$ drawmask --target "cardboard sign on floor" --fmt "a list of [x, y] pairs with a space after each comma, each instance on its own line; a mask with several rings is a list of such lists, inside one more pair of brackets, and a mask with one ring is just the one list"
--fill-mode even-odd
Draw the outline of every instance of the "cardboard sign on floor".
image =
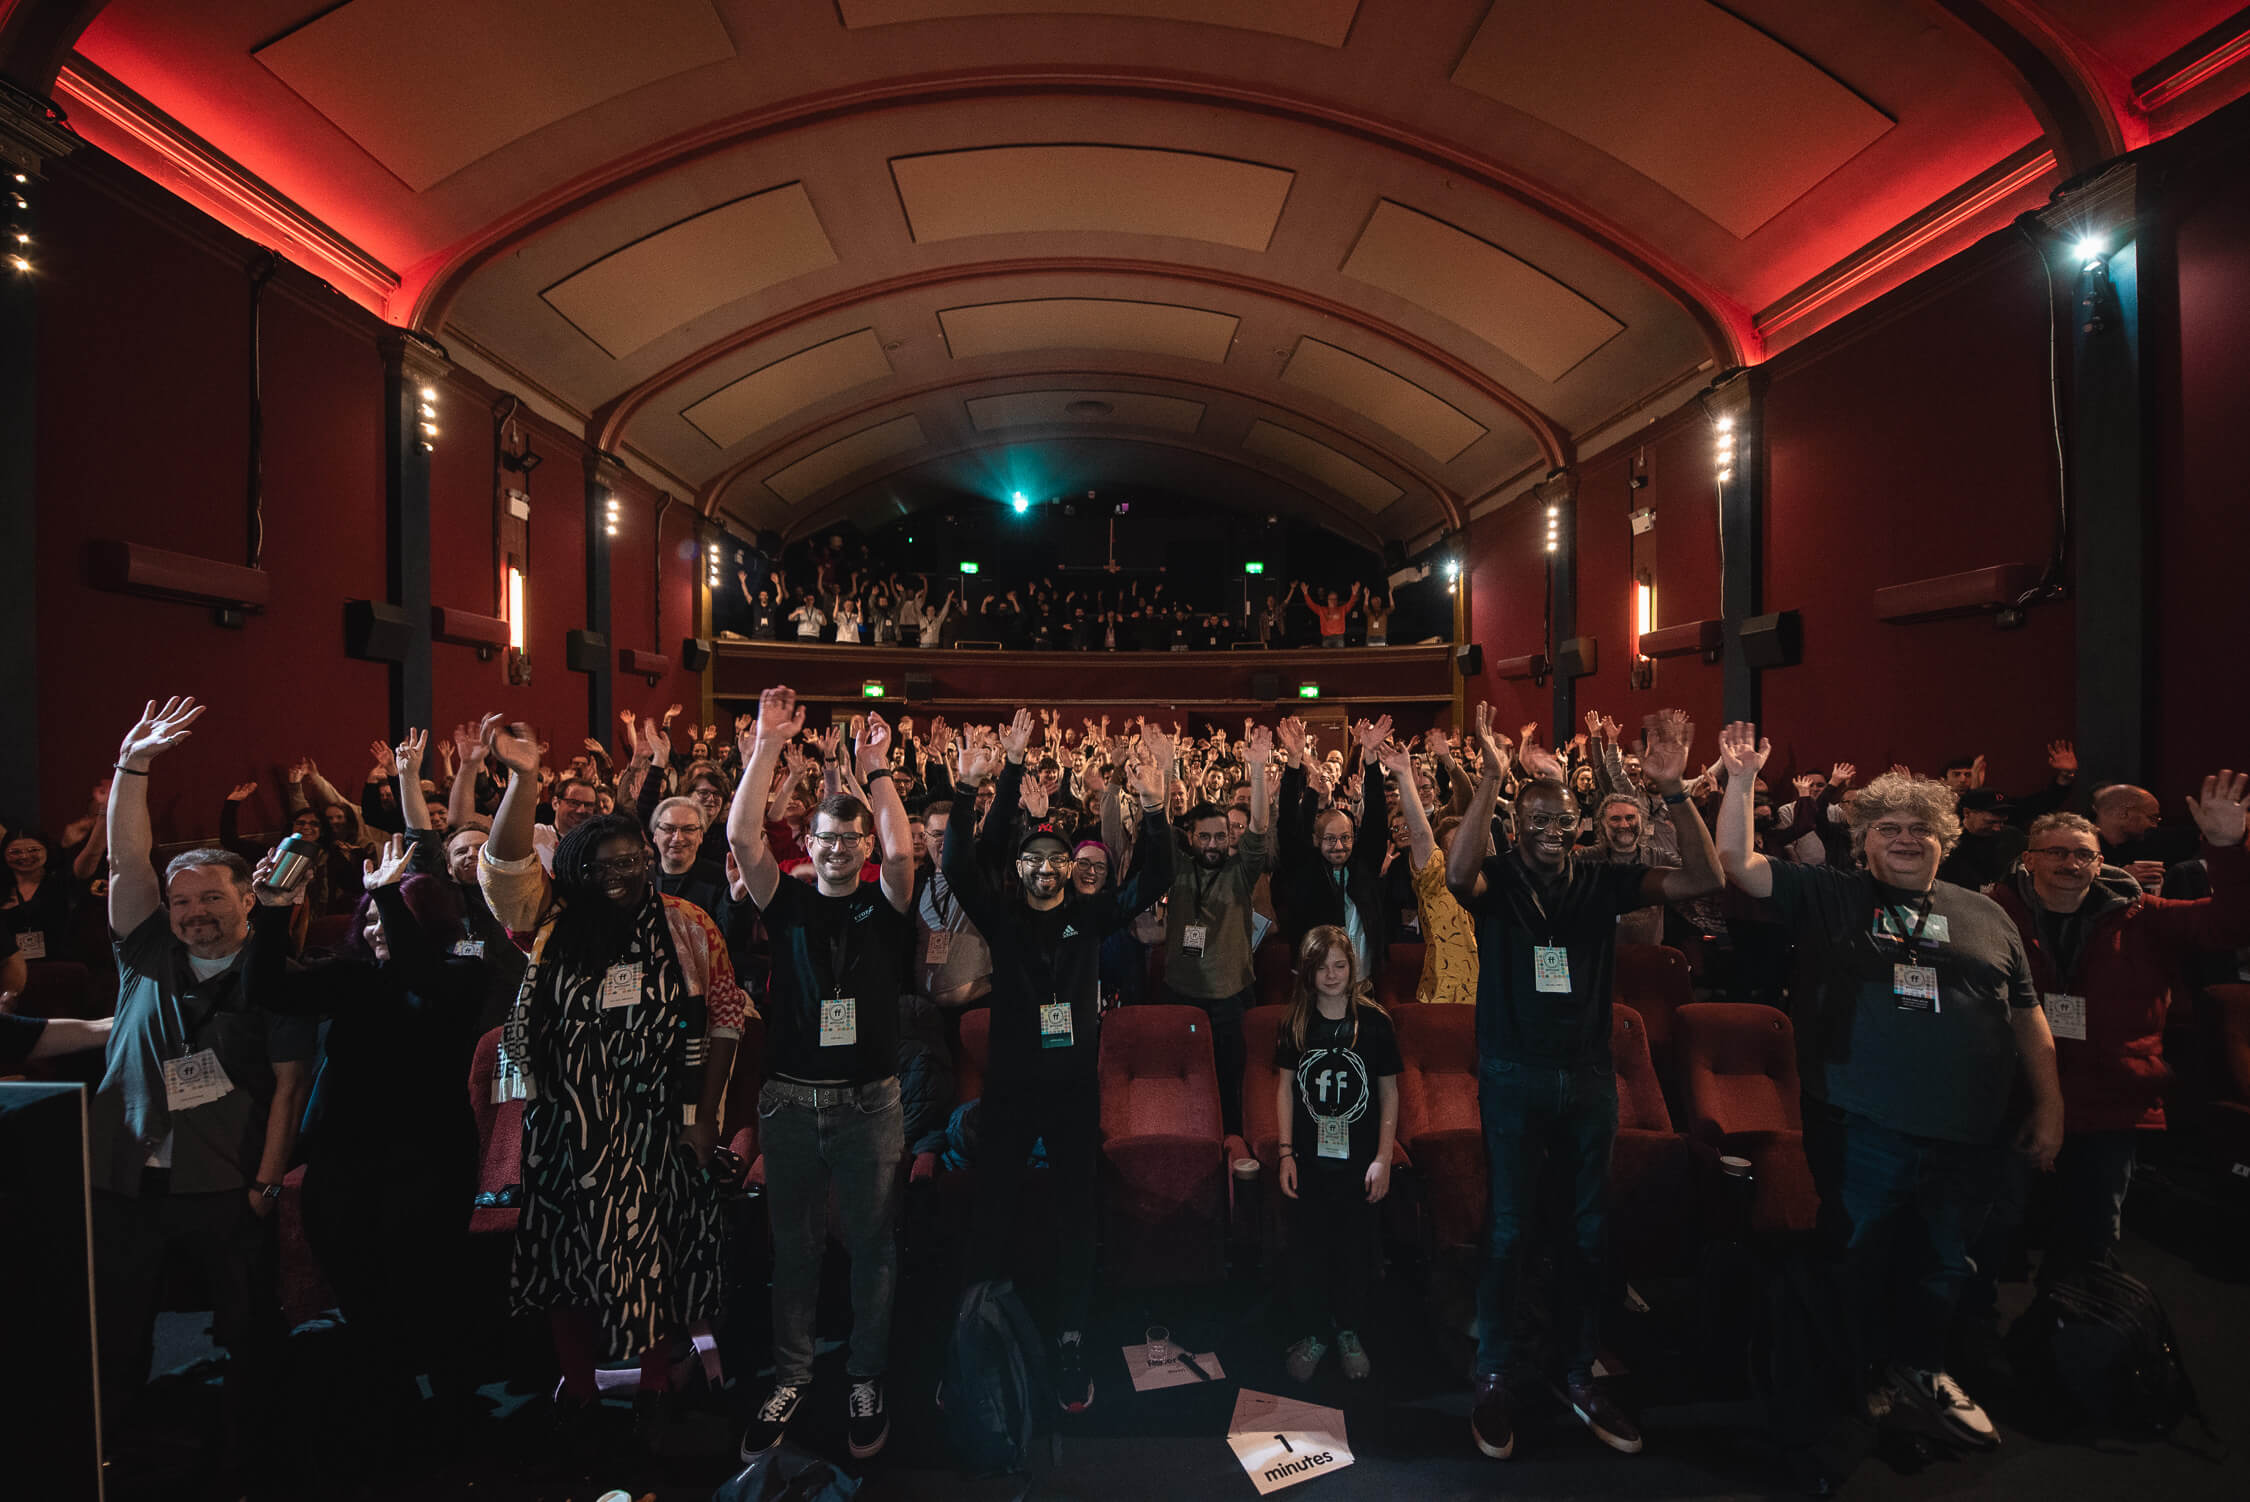
[[1247, 1389], [1241, 1391], [1230, 1424], [1229, 1443], [1260, 1496], [1353, 1464], [1342, 1411]]
[[1207, 1376], [1200, 1376], [1176, 1356], [1161, 1365], [1152, 1366], [1146, 1361], [1146, 1345], [1137, 1343], [1123, 1348], [1123, 1356], [1137, 1392], [1222, 1380], [1224, 1372], [1215, 1353], [1189, 1353]]

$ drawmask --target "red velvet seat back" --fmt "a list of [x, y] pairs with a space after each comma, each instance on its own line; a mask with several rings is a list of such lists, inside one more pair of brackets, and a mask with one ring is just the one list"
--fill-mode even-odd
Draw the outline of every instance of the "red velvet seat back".
[[2250, 984], [2226, 983], [2208, 987], [2205, 994], [2216, 1032], [2219, 1071], [2226, 1093], [2239, 1104], [2250, 1105]]
[[1692, 969], [1686, 956], [1678, 950], [1664, 945], [1618, 944], [1615, 951], [1614, 1000], [1632, 1007], [1642, 1017], [1649, 1054], [1660, 1081], [1673, 1082], [1676, 1078], [1676, 1015], [1680, 1007], [1693, 1003]]
[[1475, 1041], [1475, 1008], [1466, 1006], [1409, 1006], [1392, 1013], [1401, 1058], [1399, 1136], [1411, 1149], [1416, 1138], [1435, 1132], [1461, 1130], [1483, 1131], [1478, 1106], [1477, 1059]]
[[1102, 1126], [1106, 1138], [1160, 1135], [1207, 1137], [1216, 1144], [1223, 1134], [1213, 1050], [1207, 1015], [1199, 1008], [1182, 1005], [1147, 1005], [1114, 1009], [1103, 1018], [1099, 1060]]
[[1294, 953], [1277, 928], [1253, 954], [1255, 1004], [1261, 1005], [1286, 1005], [1291, 999], [1294, 976]]
[[1279, 1121], [1276, 1100], [1278, 1070], [1272, 1065], [1276, 1041], [1291, 1009], [1284, 1005], [1260, 1005], [1246, 1011], [1243, 1021], [1245, 1052], [1243, 1088], [1243, 1140], [1269, 1172], [1278, 1168]]
[[304, 947], [308, 949], [334, 949], [340, 944], [350, 928], [351, 917], [349, 913], [325, 915], [311, 919], [309, 923]]
[[1678, 1041], [1683, 1089], [1694, 1132], [1723, 1138], [1736, 1133], [1801, 1130], [1799, 1082], [1792, 1027], [1786, 1015], [1776, 1009], [1755, 1004], [1699, 1003], [1680, 1008]]
[[[481, 1194], [521, 1184], [523, 1101], [494, 1102], [493, 1091], [501, 1029], [495, 1028], [480, 1037], [473, 1055], [468, 1087], [479, 1139], [480, 1164], [477, 1189]], [[515, 1208], [479, 1208], [471, 1212], [471, 1231], [501, 1231], [514, 1229], [519, 1213]]]
[[984, 1077], [988, 1065], [990, 1013], [989, 1007], [980, 1005], [964, 1011], [960, 1018], [960, 1054], [956, 1068], [956, 1105], [981, 1097]]
[[1389, 958], [1375, 978], [1374, 991], [1377, 1000], [1387, 1009], [1394, 1009], [1403, 1003], [1415, 1003], [1427, 945], [1417, 941], [1395, 943], [1389, 946]]
[[1647, 1028], [1640, 1014], [1631, 1007], [1613, 1005], [1611, 1051], [1618, 1092], [1620, 1130], [1671, 1133], [1674, 1129], [1647, 1047]]

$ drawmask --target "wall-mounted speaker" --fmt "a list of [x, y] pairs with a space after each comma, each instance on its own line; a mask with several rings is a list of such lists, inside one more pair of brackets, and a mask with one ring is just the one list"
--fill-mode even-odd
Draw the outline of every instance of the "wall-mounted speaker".
[[688, 637], [682, 639], [680, 651], [680, 662], [683, 669], [690, 672], [701, 672], [710, 664], [713, 654], [710, 639]]
[[566, 634], [566, 665], [570, 670], [591, 674], [601, 672], [607, 667], [609, 651], [605, 634], [579, 629]]
[[1745, 662], [1755, 668], [1785, 667], [1798, 665], [1801, 661], [1802, 645], [1801, 616], [1794, 609], [1745, 618], [1740, 629], [1740, 640]]
[[344, 606], [345, 649], [348, 656], [362, 660], [398, 663], [406, 659], [412, 634], [406, 611], [387, 602], [349, 599]]
[[1396, 573], [1406, 568], [1406, 553], [1403, 541], [1394, 539], [1383, 542], [1383, 564], [1387, 573]]
[[1251, 699], [1263, 701], [1276, 701], [1282, 697], [1282, 675], [1277, 671], [1262, 670], [1251, 673], [1249, 692]]
[[1484, 666], [1481, 644], [1470, 643], [1458, 647], [1456, 653], [1456, 667], [1462, 677], [1474, 677], [1482, 674]]
[[934, 673], [909, 669], [904, 676], [904, 697], [910, 702], [926, 702], [935, 696]]
[[1598, 647], [1596, 637], [1580, 636], [1568, 639], [1559, 645], [1555, 658], [1555, 671], [1558, 676], [1574, 678], [1594, 675], [1598, 670]]

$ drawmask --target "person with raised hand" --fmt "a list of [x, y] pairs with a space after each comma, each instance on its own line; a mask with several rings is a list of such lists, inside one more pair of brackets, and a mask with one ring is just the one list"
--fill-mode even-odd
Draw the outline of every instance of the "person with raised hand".
[[1281, 781], [1281, 837], [1275, 852], [1273, 894], [1286, 938], [1293, 949], [1310, 929], [1328, 923], [1345, 929], [1352, 939], [1360, 975], [1377, 978], [1387, 960], [1392, 915], [1382, 892], [1382, 865], [1389, 841], [1387, 804], [1372, 751], [1390, 732], [1392, 721], [1387, 715], [1371, 726], [1362, 721], [1356, 736], [1366, 770], [1363, 780], [1367, 815], [1357, 818], [1340, 804], [1318, 805], [1324, 774], [1314, 760], [1311, 739], [1294, 724], [1281, 739], [1288, 761]]
[[[1771, 749], [1750, 724], [1734, 723], [1719, 739], [1726, 784], [1719, 820], [1720, 855], [1729, 881], [1747, 895], [1768, 900], [1798, 947], [1792, 1010], [1802, 1086], [1805, 1147], [1821, 1202], [1821, 1232], [1842, 1267], [1854, 1338], [1853, 1372], [1924, 1411], [1963, 1442], [1990, 1447], [1999, 1437], [1986, 1413], [1947, 1371], [1947, 1342], [1957, 1301], [1972, 1271], [1971, 1249], [2001, 1182], [2012, 1124], [2018, 1148], [2041, 1170], [2051, 1167], [2064, 1133], [2054, 1042], [2020, 932], [1994, 900], [1936, 877], [1960, 831], [1954, 788], [1896, 770], [1874, 779], [1847, 806], [1853, 844], [1864, 870], [1770, 860], [1754, 848], [1752, 789]], [[2028, 1087], [2029, 1116], [2011, 1124], [2010, 1103], [2019, 1080]]]
[[219, 1465], [230, 1478], [252, 1480], [271, 1452], [265, 1441], [279, 1419], [275, 1384], [283, 1334], [277, 1286], [278, 1250], [274, 1213], [291, 1160], [318, 1039], [313, 1022], [265, 1013], [248, 993], [254, 874], [235, 852], [199, 847], [173, 858], [158, 881], [147, 795], [152, 763], [189, 739], [205, 708], [188, 697], [149, 704], [120, 744], [107, 816], [112, 865], [107, 907], [121, 985], [103, 1076], [87, 1107], [99, 1355], [105, 1413], [123, 1416], [150, 1371], [152, 1333], [167, 1264], [177, 1257], [198, 1264], [207, 1276], [217, 1341], [229, 1349]]
[[[1471, 1005], [1476, 999], [1478, 966], [1474, 923], [1446, 885], [1446, 851], [1440, 849], [1416, 784], [1410, 753], [1395, 741], [1383, 742], [1376, 759], [1397, 785], [1407, 832], [1409, 871], [1425, 947], [1423, 965], [1417, 984], [1417, 1001]], [[1467, 826], [1456, 823], [1449, 838], [1459, 840]]]
[[1066, 837], [1051, 825], [1033, 825], [1014, 835], [1032, 716], [1020, 708], [997, 742], [965, 747], [957, 779], [959, 789], [978, 788], [997, 773], [997, 789], [986, 825], [1012, 846], [1017, 884], [1012, 896], [989, 879], [968, 826], [956, 817], [946, 831], [940, 867], [989, 947], [992, 962], [989, 1058], [980, 1114], [981, 1145], [976, 1165], [972, 1272], [979, 1277], [1006, 1276], [1010, 1248], [1025, 1238], [1017, 1211], [1032, 1143], [1044, 1139], [1053, 1190], [1053, 1232], [1058, 1242], [1055, 1390], [1066, 1411], [1083, 1411], [1095, 1395], [1083, 1338], [1094, 1269], [1100, 1108], [1099, 1104], [1100, 945], [1173, 884], [1174, 842], [1165, 821], [1165, 789], [1175, 757], [1172, 739], [1146, 724], [1126, 784], [1141, 808], [1135, 863], [1121, 884], [1088, 896], [1071, 888], [1072, 854]]
[[513, 933], [530, 937], [532, 958], [502, 1034], [495, 1090], [525, 1100], [522, 1214], [512, 1258], [513, 1303], [519, 1311], [547, 1313], [562, 1370], [561, 1411], [581, 1413], [598, 1400], [594, 1369], [604, 1359], [639, 1358], [645, 1431], [652, 1444], [664, 1444], [673, 1358], [692, 1324], [716, 1318], [722, 1306], [723, 1228], [715, 1186], [707, 1174], [728, 1077], [747, 1008], [719, 930], [698, 908], [658, 893], [647, 840], [631, 815], [589, 815], [559, 841], [549, 876], [533, 844], [542, 749], [530, 728], [493, 713], [479, 727], [489, 760], [510, 774], [490, 836], [477, 856], [479, 882], [493, 914]]
[[[1554, 1327], [1568, 1404], [1603, 1443], [1626, 1454], [1643, 1446], [1637, 1422], [1594, 1376], [1607, 1234], [1610, 1154], [1617, 1128], [1617, 1086], [1609, 1048], [1617, 918], [1639, 908], [1717, 891], [1722, 879], [1710, 836], [1681, 783], [1694, 734], [1685, 714], [1666, 709], [1647, 718], [1643, 765], [1675, 831], [1684, 864], [1667, 870], [1575, 859], [1579, 809], [1554, 757], [1536, 746], [1534, 725], [1523, 729], [1522, 762], [1530, 778], [1513, 805], [1513, 849], [1485, 860], [1474, 838], [1457, 837], [1448, 860], [1448, 884], [1475, 918], [1479, 965], [1476, 1025], [1480, 1106], [1490, 1183], [1490, 1220], [1478, 1301], [1480, 1331], [1472, 1435], [1482, 1453], [1503, 1460], [1515, 1453], [1515, 1420], [1525, 1380], [1515, 1328], [1527, 1268], [1546, 1243], [1556, 1250]], [[1464, 827], [1482, 831], [1498, 796], [1505, 756], [1483, 704], [1474, 719], [1486, 763]], [[1541, 1212], [1558, 1203], [1571, 1207], [1561, 1226]]]
[[[914, 874], [909, 824], [888, 768], [891, 731], [880, 715], [870, 715], [855, 754], [874, 807], [841, 792], [823, 798], [808, 819], [813, 883], [783, 877], [760, 808], [784, 749], [803, 729], [805, 712], [792, 690], [780, 685], [763, 691], [726, 828], [748, 899], [762, 913], [773, 948], [773, 979], [767, 1007], [766, 1072], [758, 1103], [775, 1261], [772, 1280], [774, 1382], [747, 1425], [740, 1448], [745, 1461], [780, 1444], [812, 1384], [816, 1309], [832, 1197], [849, 1263], [853, 1321], [848, 1359], [847, 1442], [856, 1458], [880, 1452], [890, 1430], [884, 1385], [897, 1277], [896, 1228], [904, 1169], [904, 1118], [897, 1070], [899, 1001], [911, 982]], [[869, 858], [879, 861], [879, 880], [862, 880]]]

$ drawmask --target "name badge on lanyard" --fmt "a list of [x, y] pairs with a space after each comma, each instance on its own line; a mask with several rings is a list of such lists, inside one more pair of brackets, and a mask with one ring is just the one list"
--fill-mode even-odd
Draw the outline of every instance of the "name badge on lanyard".
[[1571, 990], [1568, 948], [1555, 945], [1536, 945], [1533, 951], [1535, 987], [1539, 993], [1568, 994]]
[[1315, 1117], [1316, 1131], [1316, 1156], [1325, 1159], [1345, 1159], [1349, 1157], [1349, 1124], [1346, 1118], [1338, 1116]]
[[639, 1001], [641, 993], [642, 967], [635, 962], [610, 966], [605, 974], [600, 993], [600, 1005], [603, 1010], [632, 1006]]
[[234, 1086], [213, 1050], [203, 1049], [181, 1058], [167, 1058], [161, 1061], [168, 1109], [173, 1112], [192, 1110], [221, 1100], [233, 1091]]
[[46, 958], [46, 942], [42, 931], [27, 931], [17, 933], [17, 945], [19, 954], [26, 960], [41, 960]]
[[2057, 1038], [2084, 1041], [2088, 1038], [2086, 1000], [2085, 996], [2063, 993], [2046, 993], [2042, 999], [2052, 1035]]
[[1900, 1007], [1911, 1010], [1935, 1012], [1940, 1010], [1938, 973], [1935, 967], [1915, 964], [1894, 963], [1894, 995]]
[[1074, 1027], [1071, 1004], [1057, 1001], [1039, 1005], [1039, 1016], [1042, 1048], [1067, 1048], [1074, 1044]]
[[479, 959], [484, 958], [485, 947], [483, 939], [464, 939], [456, 941], [451, 952], [456, 957]]
[[928, 937], [925, 963], [932, 966], [944, 966], [947, 962], [953, 937], [952, 931], [947, 930], [937, 930], [931, 932]]
[[1207, 941], [1207, 926], [1203, 924], [1190, 924], [1184, 926], [1182, 932], [1182, 951], [1184, 955], [1199, 956], [1204, 953]]
[[819, 1045], [824, 1048], [856, 1044], [856, 1000], [850, 997], [835, 997], [821, 1001]]

